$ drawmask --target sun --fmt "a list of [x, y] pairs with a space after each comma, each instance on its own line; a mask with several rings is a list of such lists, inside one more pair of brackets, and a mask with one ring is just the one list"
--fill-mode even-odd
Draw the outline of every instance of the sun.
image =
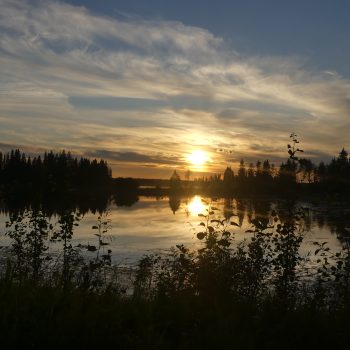
[[190, 154], [188, 155], [187, 159], [192, 165], [197, 166], [201, 166], [209, 160], [209, 158], [206, 152], [199, 150], [195, 150]]

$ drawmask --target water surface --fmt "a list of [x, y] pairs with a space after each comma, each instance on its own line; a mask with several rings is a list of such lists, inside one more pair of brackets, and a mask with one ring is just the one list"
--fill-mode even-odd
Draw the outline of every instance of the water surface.
[[[206, 214], [209, 205], [216, 208], [210, 218], [229, 218], [241, 227], [231, 226], [231, 230], [234, 234], [237, 243], [252, 235], [244, 231], [251, 229], [251, 220], [255, 217], [268, 217], [272, 209], [279, 211], [285, 210], [291, 204], [284, 201], [255, 200], [247, 199], [222, 199], [214, 200], [197, 196], [189, 198], [160, 198], [140, 197], [138, 201], [130, 206], [118, 206], [112, 201], [107, 207], [108, 217], [111, 221], [111, 228], [106, 235], [106, 241], [110, 244], [103, 249], [112, 249], [113, 262], [124, 263], [134, 263], [145, 254], [166, 250], [178, 244], [183, 244], [193, 248], [201, 244], [195, 235], [203, 228], [199, 225], [203, 218], [198, 214]], [[341, 248], [341, 231], [346, 234], [348, 223], [344, 215], [340, 215], [338, 210], [333, 210], [334, 215], [329, 215], [333, 212], [324, 207], [320, 208], [311, 203], [293, 203], [293, 205], [310, 209], [302, 222], [304, 239], [300, 252], [305, 255], [315, 250], [313, 241], [326, 242], [334, 251]], [[99, 213], [88, 211], [82, 218], [74, 233], [73, 245], [86, 244], [97, 245], [97, 239], [91, 227], [96, 224]], [[7, 246], [11, 243], [5, 235], [5, 222], [9, 215], [3, 212], [0, 216], [1, 234], [1, 246]], [[59, 252], [61, 247], [60, 243], [49, 242], [50, 252]], [[57, 217], [51, 217], [53, 223], [57, 221]], [[86, 253], [92, 257], [94, 253]]]

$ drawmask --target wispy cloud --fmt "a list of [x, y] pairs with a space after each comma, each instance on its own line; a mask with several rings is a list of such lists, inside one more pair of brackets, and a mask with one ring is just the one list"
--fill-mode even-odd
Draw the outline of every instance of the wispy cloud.
[[167, 156], [159, 152], [156, 156], [150, 156], [146, 154], [143, 154], [135, 152], [119, 152], [103, 150], [97, 150], [95, 151], [87, 152], [86, 156], [98, 158], [111, 159], [109, 160], [120, 162], [136, 163], [140, 163], [146, 165], [155, 165], [159, 164], [160, 165], [173, 166], [177, 166], [183, 162], [180, 158], [173, 156]]
[[[260, 156], [262, 150], [270, 149], [269, 156], [281, 159], [289, 131], [299, 132], [311, 156], [333, 154], [340, 147], [347, 146], [350, 123], [350, 83], [332, 68], [324, 72], [315, 70], [304, 57], [282, 57], [248, 56], [237, 53], [228, 43], [204, 29], [185, 25], [179, 22], [151, 21], [138, 18], [120, 19], [95, 15], [84, 8], [55, 1], [0, 0], [0, 118], [2, 126], [0, 136], [3, 142], [28, 147], [67, 148], [92, 155], [97, 153], [120, 163], [137, 163], [134, 159], [145, 159], [145, 163], [157, 166], [184, 166], [184, 154], [197, 146], [213, 153], [213, 158], [219, 167], [231, 159], [215, 152], [222, 144], [229, 145], [236, 158]], [[216, 170], [213, 163], [210, 169]]]

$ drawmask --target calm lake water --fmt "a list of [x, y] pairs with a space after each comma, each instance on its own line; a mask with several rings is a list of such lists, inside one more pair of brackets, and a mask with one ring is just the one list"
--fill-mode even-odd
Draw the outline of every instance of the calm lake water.
[[[232, 213], [231, 221], [238, 223], [241, 227], [232, 227], [237, 242], [250, 237], [245, 231], [251, 228], [250, 220], [257, 216], [267, 216], [274, 209], [283, 211], [287, 204], [283, 201], [253, 200], [249, 199], [241, 200], [235, 199], [231, 200], [219, 199], [215, 201], [203, 198], [199, 196], [194, 196], [190, 198], [160, 198], [140, 197], [136, 203], [129, 207], [119, 207], [112, 202], [108, 207], [109, 217], [112, 227], [106, 235], [109, 245], [104, 249], [111, 249], [114, 263], [134, 264], [141, 256], [150, 253], [163, 251], [178, 244], [184, 244], [190, 247], [200, 246], [200, 241], [195, 237], [202, 227], [198, 224], [204, 219], [197, 214], [205, 213], [209, 203], [217, 208], [213, 217], [220, 218], [229, 217]], [[340, 232], [346, 233], [350, 225], [347, 221], [348, 214], [341, 206], [330, 209], [313, 204], [299, 202], [294, 205], [310, 208], [307, 216], [303, 222], [304, 236], [301, 253], [306, 254], [315, 250], [313, 241], [328, 242], [328, 246], [337, 251], [341, 248]], [[97, 244], [96, 231], [91, 229], [96, 223], [98, 215], [88, 212], [82, 218], [74, 234], [73, 244]], [[6, 214], [0, 214], [1, 234], [0, 245], [7, 247], [11, 242], [5, 235], [5, 222], [8, 218]], [[51, 253], [60, 252], [60, 243], [49, 242], [49, 248]], [[58, 217], [52, 217], [52, 223], [56, 222]], [[92, 257], [95, 253], [86, 253]]]

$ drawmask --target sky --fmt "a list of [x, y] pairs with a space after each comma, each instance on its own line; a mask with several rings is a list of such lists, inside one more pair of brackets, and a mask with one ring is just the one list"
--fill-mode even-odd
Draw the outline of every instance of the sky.
[[[74, 155], [107, 159], [113, 170], [113, 176], [153, 177], [168, 178], [175, 168], [182, 175], [188, 168], [194, 173], [222, 172], [227, 165], [236, 167], [242, 157], [247, 163], [268, 158], [277, 165], [287, 157], [286, 147], [291, 132], [296, 132], [307, 157], [317, 162], [330, 159], [344, 147], [350, 150], [350, 44], [349, 1], [273, 0], [216, 1], [194, 0], [108, 0], [102, 1], [0, 0], [0, 150], [5, 152], [15, 146], [32, 155], [49, 150], [70, 150]], [[192, 152], [205, 154], [205, 164], [200, 166], [189, 161]]]

